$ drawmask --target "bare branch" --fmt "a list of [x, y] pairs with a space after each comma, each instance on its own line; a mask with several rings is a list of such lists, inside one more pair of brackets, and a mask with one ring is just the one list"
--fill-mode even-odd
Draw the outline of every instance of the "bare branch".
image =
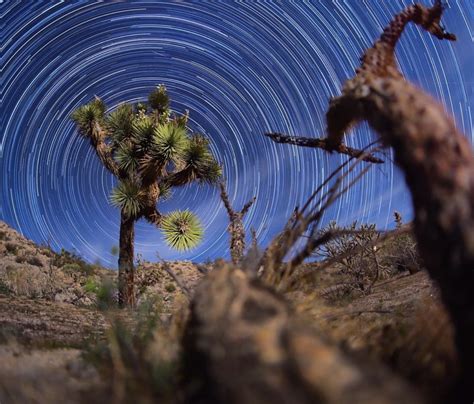
[[[277, 143], [290, 144], [304, 147], [317, 148], [330, 152], [336, 151], [335, 152], [357, 158], [363, 154], [363, 150], [356, 149], [346, 146], [341, 143], [334, 146], [328, 142], [327, 138], [316, 138], [298, 137], [286, 135], [279, 133], [265, 133], [265, 135]], [[363, 161], [379, 164], [383, 163], [385, 161], [370, 154], [364, 157]]]
[[230, 202], [226, 189], [224, 181], [220, 181], [219, 184], [220, 192], [220, 196], [223, 203], [226, 209], [231, 220], [235, 213]]
[[244, 216], [248, 211], [254, 202], [255, 202], [256, 198], [257, 197], [253, 197], [250, 201], [245, 204], [241, 211], [241, 215]]

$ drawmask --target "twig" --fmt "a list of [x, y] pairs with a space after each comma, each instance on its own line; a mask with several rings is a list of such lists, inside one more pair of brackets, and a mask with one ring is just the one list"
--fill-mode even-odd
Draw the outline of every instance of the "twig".
[[164, 260], [161, 259], [161, 262], [165, 271], [171, 276], [178, 286], [188, 298], [190, 298], [191, 292], [187, 286], [186, 286], [182, 280], [171, 268], [169, 264], [169, 263]]

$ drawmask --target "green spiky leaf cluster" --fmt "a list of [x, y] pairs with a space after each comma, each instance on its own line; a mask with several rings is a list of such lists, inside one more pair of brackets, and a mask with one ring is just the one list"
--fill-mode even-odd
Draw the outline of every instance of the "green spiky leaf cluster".
[[209, 183], [216, 183], [222, 174], [221, 168], [210, 151], [209, 148], [209, 140], [199, 133], [190, 139], [184, 154], [184, 160], [187, 166], [191, 167], [197, 179]]
[[182, 251], [192, 249], [200, 243], [203, 235], [203, 229], [198, 218], [189, 209], [184, 211], [175, 211], [165, 216], [162, 223], [162, 230], [167, 244], [173, 248]]
[[111, 138], [114, 143], [118, 145], [127, 139], [131, 137], [134, 120], [133, 107], [129, 104], [121, 104], [119, 107], [108, 115], [105, 123]]
[[126, 145], [122, 145], [117, 149], [114, 157], [120, 169], [127, 173], [131, 178], [139, 166], [139, 161], [138, 157], [134, 148]]
[[187, 136], [186, 129], [180, 126], [178, 126], [173, 122], [169, 122], [164, 124], [158, 125], [155, 129], [150, 153], [152, 157], [163, 162], [165, 164], [172, 162], [177, 164], [182, 160], [183, 154], [189, 141]]
[[94, 100], [76, 109], [71, 115], [71, 119], [76, 123], [79, 128], [80, 133], [85, 136], [89, 136], [94, 122], [102, 122], [106, 108], [104, 102], [100, 98], [96, 97]]
[[130, 217], [134, 217], [138, 216], [140, 212], [143, 207], [141, 201], [141, 190], [139, 186], [133, 182], [129, 181], [122, 181], [112, 192], [110, 199], [111, 203], [115, 206], [121, 209], [126, 215]]

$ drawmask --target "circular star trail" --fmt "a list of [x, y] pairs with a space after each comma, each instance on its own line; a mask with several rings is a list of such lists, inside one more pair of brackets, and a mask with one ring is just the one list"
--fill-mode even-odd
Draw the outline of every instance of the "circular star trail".
[[[308, 2], [128, 2], [75, 2], [7, 1], [0, 4], [2, 18], [1, 141], [1, 203], [0, 218], [36, 242], [50, 243], [53, 248], [74, 250], [92, 262], [99, 258], [103, 264], [116, 267], [110, 248], [118, 243], [120, 213], [107, 202], [115, 180], [101, 165], [87, 141], [79, 137], [70, 118], [71, 111], [98, 94], [112, 110], [120, 103], [144, 100], [154, 86], [165, 83], [172, 99], [172, 109], [180, 113], [189, 108], [191, 129], [210, 136], [213, 151], [223, 165], [230, 197], [237, 210], [254, 195], [258, 198], [245, 219], [246, 228], [254, 227], [263, 246], [281, 229], [289, 215], [346, 157], [274, 143], [261, 135], [270, 130], [296, 135], [323, 136], [328, 98], [337, 95], [344, 80], [352, 76], [364, 49], [373, 43], [393, 14], [405, 7], [408, 1], [320, 1]], [[414, 27], [408, 27], [396, 53], [405, 75], [440, 100], [469, 139], [473, 137], [474, 77], [474, 7], [471, 0], [450, 1], [443, 20], [447, 28], [458, 36], [457, 43], [440, 42]], [[176, 191], [171, 199], [158, 205], [163, 213], [178, 208], [195, 210], [207, 231], [202, 245], [183, 255], [166, 248], [160, 231], [141, 221], [136, 227], [136, 252], [154, 261], [157, 251], [162, 258], [202, 260], [228, 255], [227, 218], [215, 187], [191, 185]], [[381, 167], [372, 167], [368, 174], [325, 213], [324, 222], [335, 220], [344, 224], [354, 220], [374, 222], [383, 228], [391, 225], [395, 208], [410, 218], [412, 205], [401, 175], [388, 161]], [[347, 136], [347, 144], [363, 148], [375, 138], [364, 124]]]

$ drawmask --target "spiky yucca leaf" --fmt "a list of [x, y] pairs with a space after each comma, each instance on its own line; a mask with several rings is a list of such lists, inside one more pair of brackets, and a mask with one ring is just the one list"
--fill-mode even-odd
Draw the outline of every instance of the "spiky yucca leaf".
[[152, 157], [160, 160], [165, 163], [172, 162], [177, 163], [181, 161], [186, 148], [189, 142], [185, 128], [178, 126], [172, 122], [159, 125], [155, 128], [152, 145], [151, 153]]
[[103, 118], [106, 107], [102, 100], [97, 97], [94, 100], [78, 108], [71, 114], [71, 118], [77, 125], [82, 135], [86, 136], [90, 135], [89, 131], [90, 131], [94, 122], [100, 122]]
[[152, 119], [148, 116], [143, 116], [133, 122], [132, 128], [132, 132], [135, 140], [139, 142], [144, 139], [148, 139], [152, 137], [154, 133], [154, 125]]
[[198, 218], [189, 209], [184, 211], [175, 211], [165, 216], [162, 222], [162, 230], [167, 244], [173, 248], [182, 251], [191, 249], [198, 245], [202, 239], [203, 233], [203, 229]]
[[112, 192], [110, 198], [110, 202], [115, 206], [119, 208], [125, 212], [125, 214], [131, 217], [136, 217], [140, 212], [142, 208], [140, 187], [136, 184], [130, 181], [122, 181]]
[[116, 144], [120, 144], [123, 140], [127, 139], [131, 136], [132, 132], [133, 125], [134, 119], [133, 109], [132, 105], [128, 104], [121, 104], [118, 108], [109, 114], [106, 120], [106, 126], [113, 140]]
[[150, 94], [148, 98], [149, 104], [152, 109], [159, 111], [160, 114], [169, 108], [169, 104], [170, 102], [167, 93], [165, 85], [161, 85], [156, 87]]
[[126, 171], [130, 176], [135, 172], [138, 167], [139, 161], [134, 149], [130, 146], [122, 145], [118, 149], [114, 157], [117, 162], [120, 169]]
[[209, 141], [202, 134], [197, 134], [191, 138], [184, 153], [184, 160], [187, 165], [192, 168], [195, 175], [198, 179], [205, 182], [214, 183], [218, 181], [222, 174], [221, 166], [217, 162], [209, 149]]

